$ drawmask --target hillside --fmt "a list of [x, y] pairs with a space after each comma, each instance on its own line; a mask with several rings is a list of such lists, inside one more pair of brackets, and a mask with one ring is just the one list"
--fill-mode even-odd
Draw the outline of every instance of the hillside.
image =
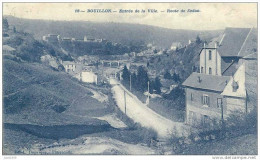
[[[49, 67], [35, 63], [26, 63], [16, 62], [8, 59], [4, 59], [3, 66], [3, 85], [4, 103], [3, 107], [5, 115], [4, 119], [4, 123], [16, 123], [40, 125], [44, 125], [75, 124], [87, 124], [92, 116], [88, 116], [84, 119], [78, 117], [79, 113], [75, 112], [76, 108], [82, 108], [81, 113], [84, 115], [93, 115], [100, 110], [106, 110], [106, 106], [93, 97], [93, 93], [87, 88], [80, 85], [68, 75], [64, 73], [51, 70]], [[75, 101], [79, 101], [81, 103], [75, 103]], [[70, 112], [66, 111], [70, 110]]]
[[176, 51], [170, 51], [166, 53], [159, 56], [153, 57], [149, 60], [150, 65], [148, 69], [155, 70], [157, 74], [161, 74], [160, 73], [164, 74], [167, 70], [173, 73], [175, 72], [175, 73], [179, 74], [181, 81], [184, 81], [192, 72], [194, 68], [194, 67], [198, 66], [199, 60], [199, 54], [203, 46], [202, 42], [200, 43], [192, 43], [186, 47], [180, 49]]
[[42, 39], [42, 36], [49, 33], [62, 35], [60, 36], [64, 37], [68, 37], [83, 38], [84, 35], [97, 38], [104, 38], [110, 41], [123, 44], [124, 45], [128, 45], [142, 43], [146, 44], [151, 43], [160, 47], [169, 48], [172, 43], [177, 41], [182, 43], [187, 44], [190, 39], [194, 40], [198, 34], [201, 38], [206, 40], [215, 37], [222, 31], [200, 31], [175, 29], [169, 29], [146, 25], [125, 23], [102, 23], [86, 21], [59, 21], [41, 20], [23, 19], [10, 16], [5, 16], [8, 20], [10, 26], [16, 26], [17, 31], [22, 30], [29, 33], [32, 33], [36, 39]]

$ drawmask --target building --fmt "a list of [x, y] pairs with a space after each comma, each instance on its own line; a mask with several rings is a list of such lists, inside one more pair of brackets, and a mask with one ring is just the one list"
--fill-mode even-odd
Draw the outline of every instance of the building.
[[179, 42], [173, 42], [170, 48], [170, 49], [175, 51], [176, 50], [182, 47], [182, 44]]
[[58, 43], [60, 39], [60, 36], [56, 34], [49, 34], [45, 36], [43, 36], [43, 40], [50, 43]]
[[76, 68], [76, 63], [71, 61], [63, 61], [62, 64], [64, 66], [65, 70], [65, 72], [75, 72]]
[[97, 84], [98, 82], [98, 78], [97, 74], [93, 73], [95, 72], [84, 70], [86, 71], [82, 71], [80, 74], [80, 80], [83, 82], [89, 83], [93, 83]]
[[84, 36], [84, 41], [87, 42], [91, 42], [95, 41], [95, 38], [91, 37]]
[[200, 53], [200, 73], [193, 72], [182, 84], [184, 86], [186, 95], [186, 123], [195, 126], [205, 126], [210, 127], [216, 122], [226, 119], [231, 114], [235, 112], [247, 113], [253, 110], [257, 105], [257, 80], [257, 30], [253, 28], [226, 28], [223, 34], [218, 37], [213, 39], [208, 45], [204, 44], [204, 46]]

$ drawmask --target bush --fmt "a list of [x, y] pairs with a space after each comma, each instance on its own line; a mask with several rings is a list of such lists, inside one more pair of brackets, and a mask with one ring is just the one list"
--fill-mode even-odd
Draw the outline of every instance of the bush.
[[232, 132], [234, 129], [241, 134], [250, 133], [257, 133], [257, 109], [255, 108], [249, 113], [245, 114], [238, 111], [232, 113], [224, 122], [225, 126], [224, 126], [226, 131]]
[[174, 154], [178, 154], [182, 152], [184, 149], [185, 147], [186, 149], [187, 143], [188, 141], [186, 140], [187, 138], [183, 136], [182, 137], [178, 137], [176, 136], [177, 134], [177, 130], [174, 126], [174, 128], [170, 133], [170, 137], [167, 141], [168, 145], [170, 145], [172, 147], [172, 151]]
[[140, 131], [140, 135], [142, 136], [143, 140], [143, 142], [149, 146], [150, 148], [153, 144], [152, 145], [153, 141], [157, 141], [158, 136], [157, 132], [153, 129], [151, 128], [147, 128], [149, 129], [142, 127], [138, 127], [138, 128]]

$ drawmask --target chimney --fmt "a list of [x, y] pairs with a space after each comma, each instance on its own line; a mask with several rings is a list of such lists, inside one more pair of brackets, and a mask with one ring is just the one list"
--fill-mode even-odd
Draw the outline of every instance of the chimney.
[[237, 82], [233, 80], [232, 84], [233, 92], [236, 92], [239, 87], [238, 83]]
[[218, 46], [218, 42], [215, 42], [215, 48], [219, 47]]
[[206, 43], [204, 43], [204, 48], [206, 48]]
[[198, 76], [198, 82], [201, 83], [201, 81], [202, 81], [200, 76]]

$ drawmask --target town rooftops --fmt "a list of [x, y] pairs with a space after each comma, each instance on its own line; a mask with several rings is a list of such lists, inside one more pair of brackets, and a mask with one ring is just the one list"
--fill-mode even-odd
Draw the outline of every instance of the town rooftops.
[[208, 75], [200, 73], [193, 72], [183, 83], [182, 85], [186, 87], [190, 87], [193, 88], [209, 90], [213, 91], [222, 92], [229, 81], [231, 77], [229, 76], [222, 76]]
[[[246, 55], [247, 48], [252, 49], [252, 45], [251, 41], [256, 41], [257, 43], [257, 38], [256, 29], [252, 28], [226, 28], [223, 34], [211, 40], [211, 42], [205, 47], [208, 48], [214, 48], [216, 47], [215, 44], [218, 43], [217, 49], [221, 57], [232, 57], [237, 56], [242, 57]], [[253, 44], [253, 46], [256, 46], [258, 44]]]
[[16, 50], [8, 45], [3, 45], [2, 48], [4, 51], [14, 51]]

